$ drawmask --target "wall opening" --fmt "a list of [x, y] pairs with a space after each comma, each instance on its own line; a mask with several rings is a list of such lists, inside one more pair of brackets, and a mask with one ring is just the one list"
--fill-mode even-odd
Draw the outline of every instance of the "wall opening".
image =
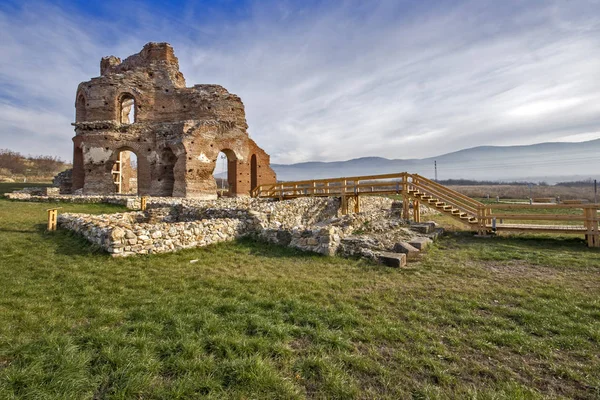
[[125, 124], [130, 124], [135, 122], [136, 118], [136, 107], [135, 100], [133, 96], [128, 94], [126, 94], [121, 97], [119, 110], [120, 110], [119, 117], [120, 115], [120, 123]]
[[137, 156], [134, 152], [127, 150], [123, 150], [118, 153], [117, 159], [113, 165], [112, 172], [113, 182], [115, 186], [115, 193], [133, 195], [138, 193], [138, 167]]
[[257, 158], [255, 154], [253, 154], [251, 158], [251, 184], [250, 189], [253, 190], [258, 186], [258, 179], [257, 162]]
[[213, 175], [215, 179], [217, 188], [217, 194], [220, 196], [229, 196], [236, 193], [236, 182], [237, 160], [234, 151], [227, 149], [222, 149], [219, 153], [215, 162], [215, 168], [213, 172]]
[[85, 96], [83, 94], [79, 94], [77, 98], [76, 105], [76, 122], [82, 122], [86, 121], [86, 113], [87, 109]]

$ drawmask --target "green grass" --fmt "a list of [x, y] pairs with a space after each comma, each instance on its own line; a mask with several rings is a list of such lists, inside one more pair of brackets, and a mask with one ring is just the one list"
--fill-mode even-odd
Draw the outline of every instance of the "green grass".
[[[0, 399], [331, 398], [471, 398], [475, 399], [522, 398], [600, 398], [600, 251], [586, 248], [582, 239], [524, 237], [479, 239], [457, 231], [438, 241], [423, 260], [404, 270], [394, 270], [355, 260], [328, 258], [246, 240], [170, 254], [113, 259], [67, 231], [44, 232], [45, 204], [0, 201]], [[64, 204], [62, 212], [118, 212], [118, 206]]]
[[0, 183], [0, 195], [10, 192], [22, 189], [26, 187], [46, 187], [53, 186], [49, 183], [28, 183], [17, 182], [13, 183]]

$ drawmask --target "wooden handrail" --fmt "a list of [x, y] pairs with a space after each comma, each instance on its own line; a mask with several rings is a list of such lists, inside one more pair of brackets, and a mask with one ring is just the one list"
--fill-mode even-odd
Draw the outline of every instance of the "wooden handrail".
[[450, 194], [454, 196], [462, 199], [476, 209], [479, 206], [483, 204], [469, 197], [440, 184], [434, 181], [417, 174], [411, 174], [418, 178], [419, 183], [425, 182], [429, 185], [437, 187], [441, 190]]
[[479, 207], [483, 206], [483, 204], [469, 198], [465, 199], [463, 195], [450, 189], [438, 184], [432, 184], [433, 182], [414, 173], [413, 180], [410, 184], [421, 190], [426, 194], [430, 194], [442, 201], [460, 210], [476, 216], [478, 212]]
[[437, 188], [431, 188], [421, 184], [417, 183], [411, 183], [414, 187], [420, 190], [425, 194], [429, 194], [446, 203], [467, 212], [475, 214], [477, 213], [477, 206], [473, 206], [465, 202], [461, 199], [457, 199], [452, 196], [452, 193], [442, 191]]

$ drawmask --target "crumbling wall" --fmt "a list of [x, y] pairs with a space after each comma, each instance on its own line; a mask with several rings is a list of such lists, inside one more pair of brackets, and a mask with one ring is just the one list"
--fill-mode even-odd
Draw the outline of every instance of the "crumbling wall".
[[[121, 150], [129, 150], [136, 154], [138, 162], [138, 193], [142, 195], [199, 198], [215, 198], [217, 189], [213, 175], [219, 152], [227, 154], [230, 191], [234, 196], [248, 196], [253, 186], [277, 182], [275, 174], [271, 168], [269, 156], [248, 137], [244, 106], [240, 98], [219, 85], [197, 85], [187, 88], [172, 47], [166, 43], [147, 43], [140, 53], [131, 56], [123, 61], [113, 56], [103, 58], [101, 62], [101, 76], [79, 84], [76, 96], [76, 114], [73, 165], [73, 191], [82, 188], [85, 194], [114, 194], [115, 186], [110, 173]], [[130, 119], [129, 109], [133, 109], [133, 122]]]

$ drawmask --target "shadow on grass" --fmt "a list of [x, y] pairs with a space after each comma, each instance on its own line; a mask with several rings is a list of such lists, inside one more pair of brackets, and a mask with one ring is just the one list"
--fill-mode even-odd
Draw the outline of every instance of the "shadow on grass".
[[446, 244], [453, 244], [459, 246], [481, 246], [482, 244], [494, 246], [517, 246], [525, 251], [528, 249], [535, 250], [562, 250], [581, 251], [600, 252], [599, 248], [588, 248], [584, 239], [577, 236], [564, 236], [517, 234], [505, 234], [483, 238], [476, 237], [473, 232], [461, 231], [453, 231], [445, 235], [441, 243], [441, 248]]
[[43, 240], [50, 241], [54, 244], [54, 252], [61, 255], [74, 256], [78, 255], [83, 256], [92, 254], [109, 256], [109, 254], [103, 249], [97, 245], [93, 244], [83, 237], [73, 232], [60, 228], [56, 231], [50, 232], [46, 230], [46, 224], [36, 224], [36, 230], [38, 234]]
[[[270, 243], [251, 237], [243, 237], [223, 245], [234, 245], [242, 251], [251, 255], [272, 258], [326, 258], [326, 256], [310, 252], [275, 244]], [[220, 244], [205, 247], [208, 249], [217, 249]]]
[[0, 228], [0, 232], [13, 233], [34, 233], [38, 232], [38, 230], [26, 229], [14, 229]]

